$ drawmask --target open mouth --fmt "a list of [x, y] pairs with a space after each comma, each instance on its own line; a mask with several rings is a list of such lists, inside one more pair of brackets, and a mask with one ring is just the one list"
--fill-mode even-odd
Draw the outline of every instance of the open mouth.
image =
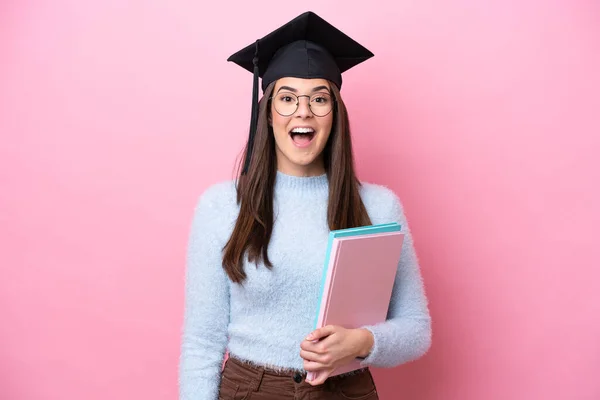
[[290, 136], [295, 145], [299, 147], [304, 147], [309, 145], [315, 137], [315, 133], [314, 129], [306, 127], [301, 128], [295, 128], [290, 131]]

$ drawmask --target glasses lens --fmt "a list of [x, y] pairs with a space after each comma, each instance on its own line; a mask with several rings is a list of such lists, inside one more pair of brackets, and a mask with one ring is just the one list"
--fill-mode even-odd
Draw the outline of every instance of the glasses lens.
[[318, 93], [311, 96], [310, 101], [310, 107], [312, 112], [317, 116], [324, 116], [328, 114], [332, 109], [332, 100], [330, 95], [326, 93]]
[[273, 100], [276, 111], [280, 114], [284, 116], [288, 116], [294, 114], [297, 108], [298, 98], [293, 93], [285, 92], [281, 92], [276, 94]]

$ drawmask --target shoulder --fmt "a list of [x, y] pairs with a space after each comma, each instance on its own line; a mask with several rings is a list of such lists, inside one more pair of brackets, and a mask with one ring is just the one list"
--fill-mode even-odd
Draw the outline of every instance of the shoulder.
[[399, 203], [399, 199], [395, 192], [391, 189], [386, 186], [369, 182], [361, 182], [360, 191], [361, 197], [364, 202], [375, 203], [379, 205], [391, 205], [394, 203]]
[[238, 209], [236, 198], [236, 185], [234, 180], [228, 180], [215, 183], [208, 186], [198, 195], [194, 211], [195, 219], [200, 221], [204, 224], [222, 226], [223, 222], [233, 220], [237, 217]]
[[393, 190], [386, 186], [369, 182], [361, 182], [360, 191], [361, 198], [371, 219], [374, 224], [383, 223], [394, 221], [404, 223], [405, 219], [403, 207], [402, 203], [399, 197]]
[[209, 185], [199, 196], [197, 204], [197, 207], [201, 207], [230, 206], [236, 203], [236, 186], [234, 180], [226, 180]]

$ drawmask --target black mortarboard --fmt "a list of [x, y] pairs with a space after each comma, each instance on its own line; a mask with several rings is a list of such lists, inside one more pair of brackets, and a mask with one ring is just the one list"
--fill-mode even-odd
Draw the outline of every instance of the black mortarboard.
[[248, 146], [243, 172], [247, 172], [251, 156], [258, 115], [258, 78], [262, 77], [262, 88], [263, 92], [270, 83], [282, 77], [313, 78], [320, 78], [330, 80], [341, 90], [343, 72], [372, 57], [373, 53], [333, 26], [313, 12], [305, 12], [261, 39], [230, 56], [227, 61], [231, 61], [235, 63], [254, 74], [251, 122]]

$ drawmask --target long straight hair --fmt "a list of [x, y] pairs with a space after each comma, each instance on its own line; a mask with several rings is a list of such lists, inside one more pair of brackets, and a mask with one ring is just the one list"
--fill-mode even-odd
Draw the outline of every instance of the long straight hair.
[[[231, 235], [223, 250], [223, 267], [231, 280], [236, 283], [243, 283], [247, 276], [244, 270], [244, 257], [247, 253], [247, 261], [257, 263], [261, 261], [270, 270], [273, 266], [268, 257], [268, 248], [273, 228], [273, 204], [274, 186], [277, 172], [275, 140], [272, 128], [269, 123], [270, 109], [270, 98], [276, 82], [272, 82], [266, 89], [259, 103], [258, 124], [250, 163], [246, 174], [240, 173], [243, 161], [239, 164], [236, 182], [237, 200], [239, 207], [239, 214]], [[329, 184], [329, 190], [327, 214], [327, 221], [330, 230], [350, 228], [372, 224], [359, 194], [360, 184], [355, 172], [349, 120], [345, 105], [335, 84], [330, 83], [334, 101], [334, 119], [330, 136], [323, 152], [324, 164]], [[246, 144], [245, 155], [248, 151], [248, 144]]]

